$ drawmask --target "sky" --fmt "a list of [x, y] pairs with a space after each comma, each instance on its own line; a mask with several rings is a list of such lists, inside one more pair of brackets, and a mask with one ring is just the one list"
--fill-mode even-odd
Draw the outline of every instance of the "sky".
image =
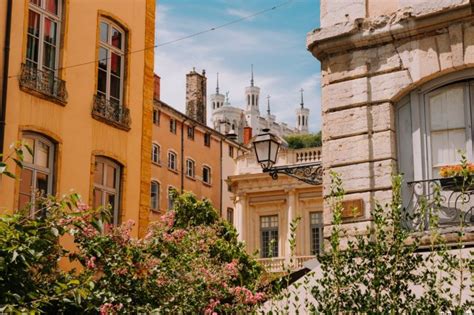
[[[250, 84], [250, 75], [251, 63], [254, 68], [255, 85], [261, 87], [260, 102], [260, 113], [266, 113], [266, 96], [270, 95], [271, 112], [276, 115], [278, 121], [284, 121], [295, 127], [296, 119], [295, 111], [300, 102], [300, 88], [304, 89], [304, 106], [310, 109], [310, 131], [320, 131], [321, 123], [320, 63], [306, 50], [306, 33], [319, 26], [319, 0], [294, 0], [276, 9], [226, 27], [167, 45], [158, 45], [171, 41], [229, 22], [284, 3], [289, 0], [157, 0], [156, 25], [155, 71], [161, 78], [161, 100], [181, 111], [185, 111], [185, 75], [195, 67], [197, 71], [206, 70], [208, 81], [208, 100], [210, 94], [215, 93], [216, 81], [216, 73], [219, 72], [220, 93], [229, 92], [230, 104], [244, 109], [244, 88]], [[208, 103], [208, 121], [210, 122], [211, 110]]]

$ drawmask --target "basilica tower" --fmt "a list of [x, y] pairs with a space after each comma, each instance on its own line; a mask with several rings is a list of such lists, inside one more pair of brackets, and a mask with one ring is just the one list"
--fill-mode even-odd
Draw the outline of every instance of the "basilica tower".
[[301, 107], [296, 110], [297, 121], [296, 122], [296, 128], [299, 133], [304, 133], [302, 134], [308, 133], [309, 128], [308, 127], [309, 109], [304, 107], [304, 101], [303, 94], [304, 90], [302, 88], [300, 91], [301, 95], [300, 106]]

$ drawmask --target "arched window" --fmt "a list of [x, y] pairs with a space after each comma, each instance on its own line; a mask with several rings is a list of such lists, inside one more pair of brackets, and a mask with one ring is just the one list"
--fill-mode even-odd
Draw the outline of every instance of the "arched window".
[[98, 78], [97, 91], [98, 97], [106, 99], [112, 104], [119, 105], [123, 104], [124, 69], [125, 65], [125, 31], [115, 23], [102, 17], [99, 24], [100, 29], [99, 48]]
[[150, 208], [155, 211], [159, 211], [160, 197], [159, 199], [160, 193], [160, 184], [156, 181], [152, 181], [151, 183]]
[[38, 134], [32, 133], [25, 133], [23, 136], [23, 141], [31, 150], [33, 154], [32, 154], [26, 149], [24, 153], [24, 160], [20, 178], [19, 201], [19, 209], [23, 208], [30, 203], [32, 205], [31, 209], [34, 211], [35, 198], [39, 195], [47, 195], [53, 193], [53, 181], [56, 161], [55, 160], [55, 145], [48, 139]]
[[302, 116], [298, 115], [298, 125], [301, 125], [301, 117]]
[[251, 104], [250, 98], [250, 95], [247, 95], [248, 106], [249, 105]]
[[252, 105], [255, 105], [255, 95], [252, 94], [251, 98], [252, 96]]
[[158, 164], [161, 162], [160, 159], [160, 146], [157, 144], [152, 144], [152, 162]]
[[202, 173], [202, 178], [203, 182], [209, 185], [211, 184], [211, 169], [207, 166], [203, 166]]
[[195, 162], [191, 159], [187, 159], [186, 162], [186, 176], [191, 177], [189, 178], [194, 178], [195, 176]]
[[110, 208], [112, 214], [113, 224], [116, 225], [120, 223], [121, 177], [121, 173], [122, 169], [120, 165], [111, 159], [104, 157], [97, 157], [95, 163], [94, 179], [93, 204], [95, 208], [101, 206]]
[[172, 170], [176, 171], [178, 167], [177, 162], [178, 164], [177, 157], [176, 153], [172, 151], [168, 151], [168, 167], [171, 171]]

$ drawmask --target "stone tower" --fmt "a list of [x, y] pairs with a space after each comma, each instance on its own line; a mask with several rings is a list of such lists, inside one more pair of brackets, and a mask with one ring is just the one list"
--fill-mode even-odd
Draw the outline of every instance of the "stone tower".
[[252, 64], [251, 71], [251, 77], [250, 86], [245, 88], [246, 106], [247, 111], [259, 116], [259, 98], [260, 88], [254, 85], [253, 65]]
[[207, 84], [207, 79], [205, 75], [205, 70], [202, 71], [202, 74], [197, 73], [194, 68], [191, 72], [186, 75], [186, 115], [195, 120], [203, 124], [207, 124], [207, 117], [206, 108], [207, 100], [206, 102], [207, 94], [206, 88]]
[[302, 134], [308, 133], [309, 128], [308, 127], [309, 121], [308, 123], [309, 113], [309, 109], [304, 107], [304, 101], [303, 94], [304, 90], [302, 88], [300, 91], [301, 95], [300, 106], [296, 111], [296, 129], [297, 129], [299, 133], [304, 133]]
[[215, 94], [211, 94], [210, 97], [211, 106], [213, 113], [214, 111], [215, 110], [220, 108], [223, 106], [224, 106], [225, 97], [224, 95], [220, 93], [219, 86], [219, 73], [217, 73], [217, 77], [216, 92]]

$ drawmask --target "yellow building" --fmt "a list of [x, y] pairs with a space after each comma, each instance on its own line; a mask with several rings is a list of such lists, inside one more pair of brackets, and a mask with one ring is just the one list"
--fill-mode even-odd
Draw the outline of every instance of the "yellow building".
[[[180, 192], [188, 191], [193, 193], [199, 198], [209, 199], [214, 207], [225, 218], [233, 222], [233, 202], [225, 179], [236, 172], [236, 158], [248, 150], [231, 139], [208, 127], [194, 117], [190, 117], [196, 113], [204, 113], [200, 120], [206, 122], [205, 111], [201, 109], [187, 111], [191, 113], [184, 114], [159, 99], [160, 78], [155, 75], [155, 100], [152, 118], [153, 124], [152, 132], [151, 173], [151, 186], [150, 221], [156, 220], [162, 213], [174, 205], [169, 193], [172, 188]], [[205, 93], [192, 93], [204, 89], [205, 83], [205, 75], [192, 71], [187, 76], [187, 104], [199, 104], [205, 106]]]
[[25, 156], [25, 166], [23, 170], [10, 163], [9, 167], [16, 172], [21, 181], [0, 178], [0, 211], [11, 211], [34, 201], [36, 192], [60, 195], [74, 191], [79, 193], [85, 202], [95, 206], [111, 203], [114, 223], [133, 219], [138, 223], [133, 232], [135, 236], [144, 233], [149, 218], [151, 165], [150, 165], [153, 98], [153, 54], [155, 19], [155, 1], [101, 0], [90, 1], [74, 0], [9, 0], [0, 2], [0, 46], [0, 70], [2, 74], [2, 105], [0, 114], [2, 152], [8, 153], [10, 144], [22, 139], [34, 149], [34, 156]]

